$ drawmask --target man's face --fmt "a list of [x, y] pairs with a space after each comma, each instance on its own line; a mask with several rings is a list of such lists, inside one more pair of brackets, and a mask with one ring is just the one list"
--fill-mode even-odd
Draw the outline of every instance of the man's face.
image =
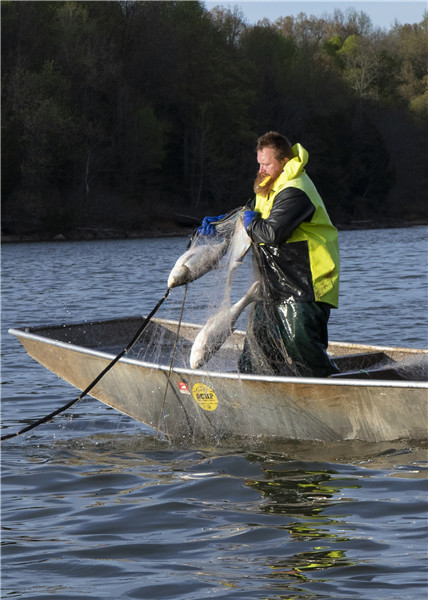
[[267, 147], [257, 152], [257, 160], [259, 164], [259, 173], [271, 176], [271, 180], [276, 180], [283, 170], [285, 164], [288, 160], [287, 158], [279, 162], [275, 157], [275, 151], [272, 147]]

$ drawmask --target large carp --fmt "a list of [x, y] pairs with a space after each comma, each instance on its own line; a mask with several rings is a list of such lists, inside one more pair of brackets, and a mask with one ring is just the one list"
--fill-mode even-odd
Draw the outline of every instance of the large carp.
[[256, 281], [247, 292], [236, 304], [232, 305], [222, 306], [219, 311], [208, 320], [205, 326], [201, 329], [196, 337], [191, 350], [190, 357], [190, 365], [192, 369], [198, 369], [208, 361], [220, 348], [229, 336], [232, 334], [234, 325], [241, 314], [246, 307], [257, 299], [260, 289], [260, 282]]
[[168, 278], [168, 287], [172, 288], [189, 283], [205, 274], [216, 266], [226, 252], [230, 241], [226, 239], [222, 243], [211, 244], [195, 245], [185, 252], [176, 262]]
[[172, 288], [189, 283], [199, 278], [215, 267], [230, 248], [230, 263], [233, 269], [246, 253], [250, 247], [251, 241], [247, 234], [243, 225], [241, 212], [230, 217], [234, 227], [232, 235], [227, 235], [223, 241], [219, 243], [214, 243], [198, 244], [194, 245], [181, 256], [176, 262], [168, 278], [168, 288]]

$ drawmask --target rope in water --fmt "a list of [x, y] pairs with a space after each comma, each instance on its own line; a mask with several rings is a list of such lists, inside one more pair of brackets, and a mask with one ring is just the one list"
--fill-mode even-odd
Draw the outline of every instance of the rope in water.
[[3, 435], [0, 439], [2, 441], [18, 436], [31, 430], [38, 426], [47, 422], [59, 414], [63, 412], [75, 404], [90, 392], [93, 388], [101, 379], [125, 354], [129, 352], [136, 343], [148, 325], [154, 315], [169, 295], [170, 289], [168, 288], [165, 294], [150, 313], [144, 320], [142, 324], [129, 343], [99, 374], [78, 397], [70, 401], [63, 406], [44, 417], [34, 422], [17, 432], [9, 434]]

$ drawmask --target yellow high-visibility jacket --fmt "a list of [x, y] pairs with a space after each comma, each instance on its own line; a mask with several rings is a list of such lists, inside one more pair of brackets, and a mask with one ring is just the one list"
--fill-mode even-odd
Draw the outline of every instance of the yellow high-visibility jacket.
[[334, 307], [338, 307], [339, 283], [339, 257], [338, 234], [328, 215], [324, 204], [315, 186], [304, 169], [308, 161], [308, 153], [299, 143], [293, 146], [294, 158], [288, 161], [268, 197], [256, 195], [254, 207], [258, 217], [250, 223], [246, 231], [256, 245], [256, 258], [266, 286], [275, 300], [287, 300], [324, 302]]

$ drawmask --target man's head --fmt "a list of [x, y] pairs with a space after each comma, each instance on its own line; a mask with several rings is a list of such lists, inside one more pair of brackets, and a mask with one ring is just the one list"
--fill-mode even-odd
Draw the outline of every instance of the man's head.
[[[293, 157], [293, 152], [291, 144], [286, 137], [276, 132], [270, 131], [258, 138], [257, 151], [257, 160], [259, 164], [259, 171], [256, 178], [254, 188], [255, 192], [264, 196], [269, 194], [276, 180], [282, 172], [286, 163]], [[259, 185], [269, 176], [269, 181], [263, 186]]]

